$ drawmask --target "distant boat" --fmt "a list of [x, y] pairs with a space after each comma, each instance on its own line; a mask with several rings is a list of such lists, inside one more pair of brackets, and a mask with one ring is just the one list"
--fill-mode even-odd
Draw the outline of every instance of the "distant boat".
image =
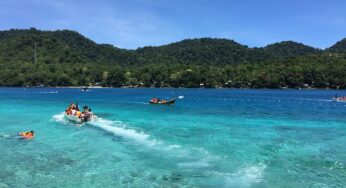
[[88, 91], [88, 87], [81, 87], [80, 90], [83, 91]]
[[161, 100], [154, 98], [150, 100], [149, 103], [152, 104], [158, 104], [163, 105], [174, 104], [175, 103], [175, 99], [167, 100]]
[[333, 100], [339, 102], [346, 102], [346, 96], [342, 96], [344, 97], [334, 97]]

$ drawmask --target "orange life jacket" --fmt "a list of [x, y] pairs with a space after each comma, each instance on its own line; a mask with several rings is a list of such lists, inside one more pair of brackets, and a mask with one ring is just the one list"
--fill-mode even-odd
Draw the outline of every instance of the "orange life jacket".
[[23, 138], [30, 139], [34, 137], [34, 134], [30, 132], [21, 132], [19, 135], [23, 137]]
[[81, 116], [81, 112], [80, 111], [76, 111], [76, 116], [79, 117]]

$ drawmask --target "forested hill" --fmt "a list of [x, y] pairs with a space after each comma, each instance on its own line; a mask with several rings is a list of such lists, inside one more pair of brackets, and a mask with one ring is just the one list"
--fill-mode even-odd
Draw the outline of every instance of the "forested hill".
[[146, 47], [135, 50], [147, 62], [152, 63], [158, 62], [169, 61], [173, 63], [196, 64], [221, 65], [236, 63], [249, 62], [255, 62], [262, 61], [270, 57], [270, 54], [266, 52], [262, 49], [249, 48], [236, 42], [231, 40], [223, 39], [202, 38], [200, 39], [190, 39], [162, 46], [156, 47]]
[[271, 44], [265, 47], [264, 50], [272, 56], [270, 57], [283, 58], [294, 57], [308, 55], [316, 55], [321, 53], [323, 51], [309, 46], [304, 45], [304, 44], [291, 41], [283, 41], [285, 42], [274, 43], [276, 44]]
[[[103, 44], [97, 44], [91, 40], [74, 31], [65, 30], [57, 31], [42, 31], [34, 29], [28, 30], [16, 30], [0, 31], [0, 56], [1, 60], [12, 61], [20, 61], [29, 62], [34, 60], [33, 52], [36, 44], [37, 61], [47, 63], [103, 63], [105, 64], [114, 63], [122, 65], [135, 64], [160, 63], [208, 64], [214, 65], [249, 62], [256, 62], [278, 58], [283, 58], [317, 54], [322, 51], [299, 43], [297, 43], [291, 41], [276, 43], [263, 48], [251, 48], [240, 44], [232, 40], [224, 39], [203, 38], [199, 39], [190, 39], [170, 44], [157, 47], [146, 47], [135, 50], [130, 50], [120, 49], [110, 45]], [[331, 49], [339, 51], [343, 46], [339, 44]]]
[[342, 53], [346, 53], [346, 38], [344, 38], [344, 39], [338, 42], [329, 48], [325, 50], [327, 51], [332, 52]]
[[318, 49], [299, 43], [291, 41], [286, 41], [272, 44], [262, 48], [251, 48], [228, 39], [203, 38], [197, 39], [189, 39], [157, 47], [145, 47], [134, 50], [121, 49], [108, 44], [98, 44], [76, 32], [68, 30], [48, 31], [41, 31], [33, 28], [26, 30], [14, 30], [0, 31], [0, 86], [34, 86], [43, 85], [47, 86], [96, 85], [110, 86], [177, 87], [230, 87], [273, 88], [290, 87], [345, 88], [346, 79], [345, 75], [346, 39], [340, 41], [325, 50]]
[[34, 58], [33, 54], [36, 46], [37, 61], [44, 63], [86, 63], [90, 62], [101, 63], [112, 63], [116, 61], [124, 63], [132, 62], [134, 57], [133, 52], [117, 48], [110, 45], [99, 45], [76, 32], [67, 30], [57, 31], [41, 31], [34, 29], [28, 30], [18, 30], [0, 31], [0, 60], [5, 60], [5, 63], [13, 61], [33, 62]]

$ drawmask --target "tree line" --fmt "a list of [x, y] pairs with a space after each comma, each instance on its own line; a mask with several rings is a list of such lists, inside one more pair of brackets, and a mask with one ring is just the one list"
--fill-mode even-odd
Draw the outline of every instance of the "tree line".
[[326, 50], [322, 50], [291, 41], [276, 43], [263, 48], [250, 48], [230, 40], [205, 38], [199, 39], [192, 39], [157, 47], [146, 47], [135, 50], [120, 49], [109, 45], [100, 45], [73, 31], [41, 31], [34, 29], [27, 30], [16, 30], [0, 31], [0, 86], [14, 86], [18, 87], [29, 86], [82, 86], [97, 85], [111, 87], [203, 87], [212, 88], [216, 87], [235, 88], [336, 88], [346, 89], [346, 40], [342, 40]]

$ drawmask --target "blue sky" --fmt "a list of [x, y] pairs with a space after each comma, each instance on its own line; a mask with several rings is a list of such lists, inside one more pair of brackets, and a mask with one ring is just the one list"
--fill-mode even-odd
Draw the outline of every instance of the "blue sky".
[[123, 48], [134, 49], [138, 47], [162, 45], [188, 38], [212, 37], [233, 39], [238, 42], [253, 47], [261, 47], [271, 43], [287, 40], [292, 40], [320, 48], [325, 48], [346, 37], [346, 0], [340, 0], [121, 0], [0, 0], [0, 30], [6, 30], [12, 28], [28, 28], [33, 27], [44, 30], [66, 29], [75, 30], [98, 43], [106, 43]]

